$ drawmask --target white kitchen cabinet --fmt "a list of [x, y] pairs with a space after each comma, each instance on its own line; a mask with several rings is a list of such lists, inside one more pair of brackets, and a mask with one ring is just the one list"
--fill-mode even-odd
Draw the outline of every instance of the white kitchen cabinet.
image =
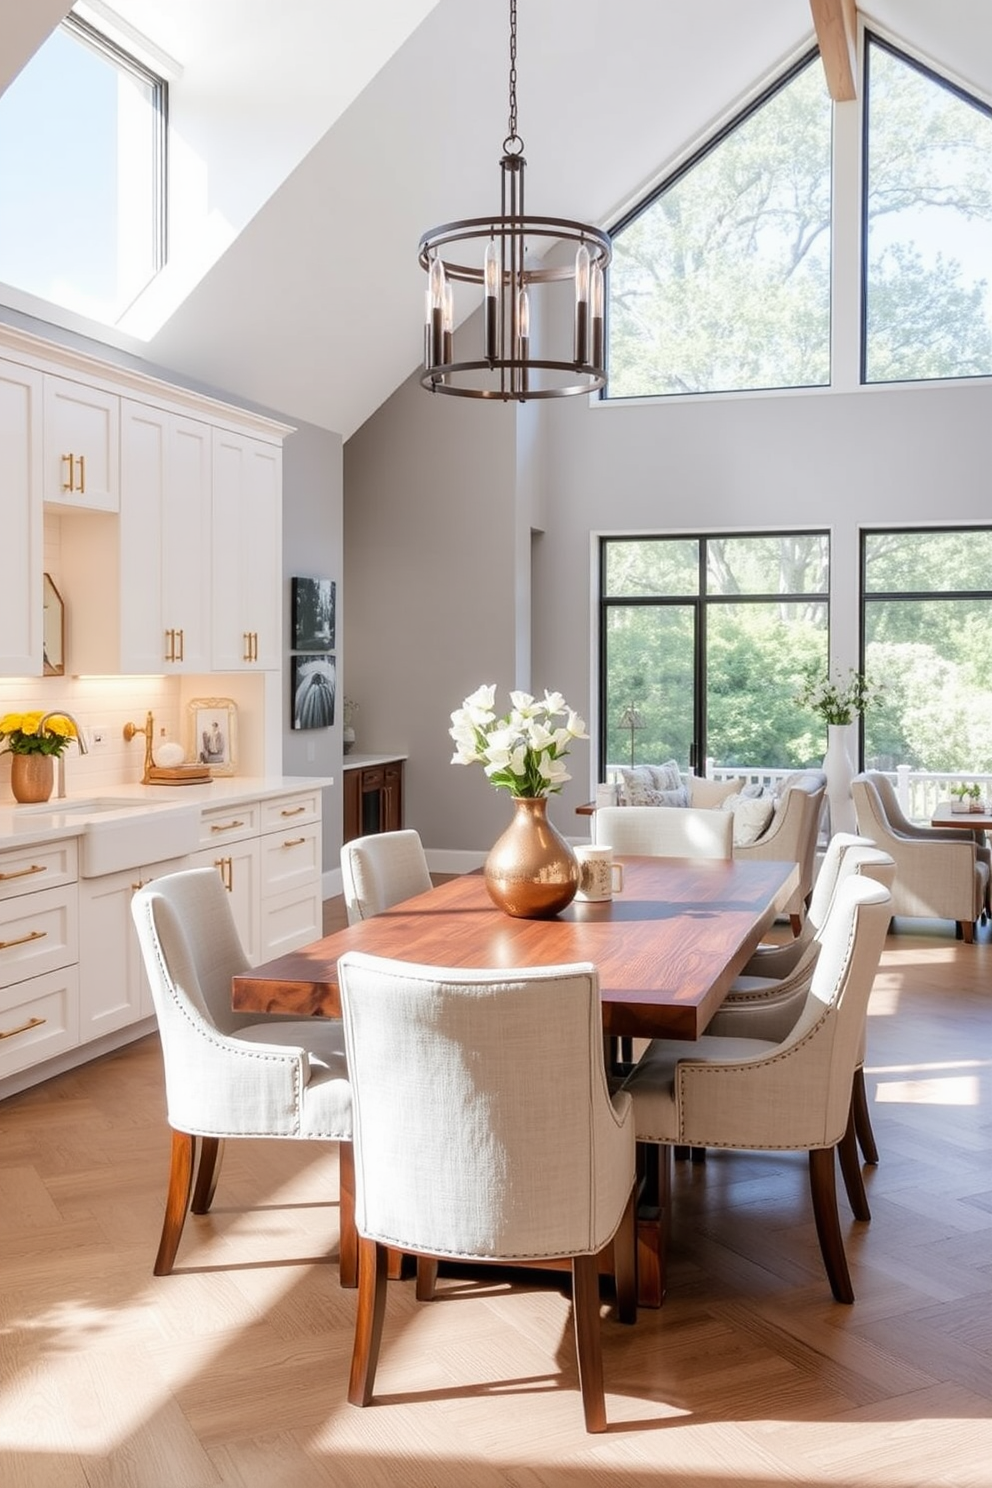
[[43, 494], [45, 502], [64, 509], [115, 512], [119, 507], [119, 396], [100, 387], [46, 373], [44, 380], [44, 439]]
[[278, 670], [281, 664], [282, 581], [281, 576], [281, 528], [282, 446], [222, 429], [214, 429], [212, 451], [212, 491], [213, 667], [215, 671]]
[[321, 936], [323, 915], [321, 874], [322, 856], [321, 797], [319, 788], [260, 802], [260, 857], [259, 960], [266, 961], [307, 944]]
[[132, 895], [147, 882], [185, 867], [187, 860], [180, 858], [80, 881], [79, 986], [79, 1041], [83, 1043], [127, 1026], [153, 1014], [151, 995], [131, 913]]
[[213, 846], [191, 855], [185, 865], [191, 868], [214, 867], [228, 892], [231, 910], [245, 954], [251, 963], [257, 963], [259, 958], [259, 845], [256, 837]]
[[31, 848], [14, 847], [0, 852], [0, 1080], [75, 1047], [79, 1043], [77, 962], [79, 953], [76, 842], [72, 841]]
[[121, 413], [120, 624], [120, 671], [140, 674], [184, 672], [207, 673], [211, 666], [211, 425], [133, 400], [123, 400]]
[[28, 677], [43, 674], [43, 601], [42, 597], [43, 551], [42, 503], [42, 377], [36, 370], [0, 360], [0, 448], [2, 452], [3, 540], [0, 544], [0, 592], [3, 596], [3, 624], [0, 628], [0, 674]]

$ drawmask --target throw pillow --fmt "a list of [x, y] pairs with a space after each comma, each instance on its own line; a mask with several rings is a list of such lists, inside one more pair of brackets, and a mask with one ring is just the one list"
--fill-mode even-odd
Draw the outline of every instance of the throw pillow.
[[732, 811], [734, 819], [733, 832], [733, 846], [749, 846], [760, 838], [769, 824], [774, 813], [774, 802], [767, 797], [753, 798], [745, 797], [741, 792], [726, 798], [720, 809]]
[[692, 776], [689, 783], [690, 798], [692, 806], [711, 809], [719, 807], [727, 797], [741, 791], [745, 783], [741, 780], [718, 781]]
[[619, 767], [622, 802], [629, 806], [650, 804], [645, 800], [645, 793], [658, 789], [648, 767]]
[[660, 791], [671, 791], [680, 789], [683, 785], [680, 768], [676, 760], [672, 759], [660, 765], [647, 767], [652, 776], [654, 789]]
[[682, 808], [688, 808], [690, 801], [688, 787], [681, 786], [676, 790], [652, 790], [645, 793], [646, 798], [643, 804], [647, 805]]

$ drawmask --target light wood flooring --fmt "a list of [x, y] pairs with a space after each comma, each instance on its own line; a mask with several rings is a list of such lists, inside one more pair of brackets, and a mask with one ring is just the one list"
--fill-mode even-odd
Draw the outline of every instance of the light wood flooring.
[[[704, 1165], [676, 1164], [669, 1298], [630, 1328], [616, 1324], [604, 1302], [604, 1363], [610, 1431], [600, 1438], [583, 1432], [566, 1289], [554, 1275], [472, 1282], [441, 1278], [437, 1302], [417, 1305], [411, 1281], [391, 1282], [376, 1404], [360, 1411], [345, 1401], [356, 1294], [338, 1289], [336, 1149], [329, 1144], [230, 1142], [212, 1214], [188, 1220], [174, 1275], [158, 1280], [150, 1274], [162, 1216], [168, 1152], [160, 1063], [154, 1036], [0, 1104], [0, 1483], [5, 1488], [453, 1488], [604, 1488], [644, 1484], [699, 1488], [872, 1484], [874, 1488], [991, 1488], [992, 1475], [992, 930], [984, 925], [974, 946], [954, 942], [951, 926], [902, 921], [889, 941], [871, 1004], [868, 1086], [882, 1163], [866, 1172], [873, 1221], [858, 1225], [841, 1206], [857, 1302], [850, 1308], [832, 1302], [812, 1226], [805, 1155], [710, 1153]], [[328, 925], [340, 921], [340, 901], [329, 902]]]

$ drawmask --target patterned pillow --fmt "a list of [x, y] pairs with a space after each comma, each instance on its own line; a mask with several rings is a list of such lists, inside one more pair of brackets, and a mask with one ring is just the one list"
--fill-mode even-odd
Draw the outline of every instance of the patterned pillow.
[[774, 813], [774, 801], [768, 797], [747, 797], [740, 793], [726, 797], [720, 809], [732, 811], [734, 819], [733, 830], [733, 846], [744, 846], [751, 845], [760, 838], [768, 826]]
[[621, 777], [623, 802], [628, 805], [648, 805], [669, 804], [647, 798], [652, 793], [674, 791], [682, 789], [682, 782], [678, 764], [674, 759], [660, 766], [647, 765], [632, 767], [620, 767], [618, 772]]
[[649, 790], [644, 793], [645, 798], [641, 804], [654, 806], [677, 807], [688, 807], [690, 803], [688, 787], [682, 785], [678, 789], [670, 790]]

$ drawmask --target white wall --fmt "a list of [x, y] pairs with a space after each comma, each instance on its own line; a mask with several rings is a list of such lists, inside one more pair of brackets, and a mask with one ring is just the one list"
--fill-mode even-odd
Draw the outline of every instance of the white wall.
[[[992, 383], [686, 400], [681, 402], [593, 407], [582, 397], [540, 405], [540, 527], [533, 544], [531, 673], [535, 689], [556, 688], [593, 723], [595, 688], [593, 533], [634, 530], [649, 532], [828, 526], [832, 537], [831, 662], [843, 668], [857, 663], [858, 532], [861, 525], [966, 523], [992, 520]], [[507, 531], [517, 425], [505, 409], [461, 399], [432, 399], [411, 379], [345, 447], [345, 562], [349, 597], [348, 687], [370, 696], [374, 737], [362, 738], [362, 747], [410, 747], [408, 819], [431, 849], [488, 847], [506, 816], [505, 803], [475, 769], [461, 771], [447, 764], [446, 716], [475, 682], [514, 680], [509, 628], [517, 601]], [[573, 809], [592, 794], [592, 744], [572, 750], [572, 782], [552, 805], [552, 818], [570, 836], [584, 835]]]

